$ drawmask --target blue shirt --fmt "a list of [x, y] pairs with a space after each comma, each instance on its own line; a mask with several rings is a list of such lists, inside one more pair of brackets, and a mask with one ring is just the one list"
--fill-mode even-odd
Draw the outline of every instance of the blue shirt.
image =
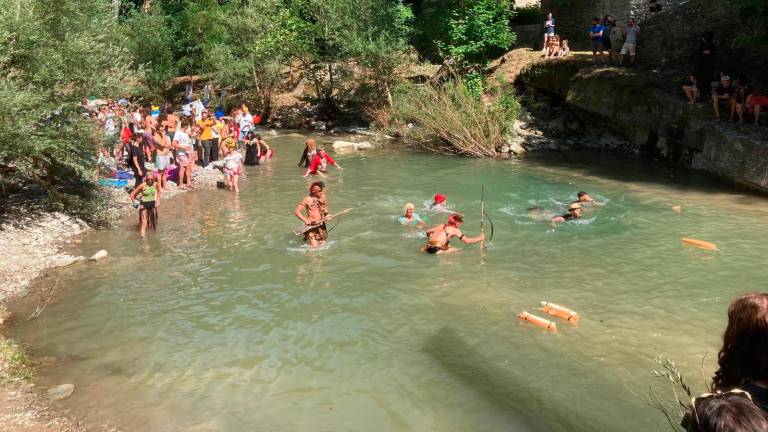
[[414, 224], [419, 224], [421, 221], [419, 215], [414, 212], [412, 221], [409, 221], [404, 215], [399, 217], [398, 220], [401, 224], [405, 225]]
[[[590, 29], [590, 33], [599, 33], [604, 32], [605, 28], [603, 25], [599, 24], [595, 25], [592, 25]], [[602, 41], [602, 36], [596, 36], [591, 38], [593, 41], [598, 42]]]

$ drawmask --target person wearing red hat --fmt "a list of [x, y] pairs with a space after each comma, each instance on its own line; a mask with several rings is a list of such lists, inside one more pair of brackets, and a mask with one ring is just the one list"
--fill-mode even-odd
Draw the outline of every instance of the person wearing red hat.
[[454, 213], [449, 216], [447, 223], [429, 229], [426, 233], [428, 238], [428, 242], [421, 250], [430, 254], [438, 254], [456, 251], [457, 249], [449, 246], [449, 242], [451, 238], [455, 237], [467, 244], [472, 244], [480, 242], [486, 239], [482, 233], [479, 236], [470, 238], [465, 236], [459, 229], [463, 223], [463, 218], [459, 213]]
[[434, 196], [433, 201], [429, 208], [431, 210], [442, 212], [447, 211], [445, 208], [445, 204], [448, 198], [444, 195], [439, 193]]

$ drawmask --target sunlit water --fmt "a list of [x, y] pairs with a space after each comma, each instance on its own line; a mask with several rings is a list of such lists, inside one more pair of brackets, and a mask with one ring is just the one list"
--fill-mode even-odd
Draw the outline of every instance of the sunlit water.
[[[763, 266], [768, 253], [767, 204], [760, 198], [728, 192], [703, 179], [670, 179], [671, 170], [645, 162], [562, 154], [527, 161], [477, 160], [406, 153], [391, 149], [337, 156], [345, 171], [330, 171], [327, 191], [332, 212], [366, 203], [346, 216], [332, 232], [329, 247], [309, 253], [290, 231], [299, 224], [291, 213], [309, 185], [295, 166], [303, 136], [272, 137], [278, 158], [266, 166], [250, 168], [239, 197], [222, 190], [191, 193], [160, 206], [159, 231], [140, 241], [133, 216], [122, 229], [92, 233], [75, 252], [85, 254], [105, 247], [110, 253], [108, 260], [56, 272], [40, 283], [60, 283], [65, 292], [36, 320], [17, 329], [16, 336], [29, 343], [35, 355], [64, 359], [44, 372], [41, 384], [76, 383], [76, 394], [59, 404], [96, 423], [109, 419], [129, 431], [649, 431], [668, 429], [663, 417], [645, 404], [652, 383], [665, 395], [668, 387], [651, 373], [656, 355], [675, 359], [700, 391], [703, 374], [711, 374], [729, 299], [746, 291], [765, 291]], [[485, 207], [496, 229], [486, 252], [459, 243], [460, 253], [439, 257], [419, 254], [423, 233], [396, 225], [393, 220], [407, 201], [422, 206], [436, 191], [448, 195], [450, 206], [466, 215], [465, 233], [478, 234], [481, 184], [486, 187]], [[529, 220], [526, 209], [536, 205], [560, 213], [578, 190], [586, 190], [605, 204], [587, 212], [584, 220], [556, 228]], [[542, 299], [573, 308], [583, 316], [578, 328], [559, 321], [560, 334], [549, 334], [515, 318], [523, 309], [533, 313]], [[680, 244], [684, 235], [716, 242], [721, 252], [709, 252]], [[430, 215], [430, 223], [443, 223], [445, 215]], [[670, 210], [675, 204], [685, 207], [681, 215]]]

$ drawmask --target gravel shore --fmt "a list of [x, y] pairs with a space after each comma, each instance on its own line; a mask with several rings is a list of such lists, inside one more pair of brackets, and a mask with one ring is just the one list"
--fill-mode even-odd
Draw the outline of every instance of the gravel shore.
[[[0, 268], [0, 328], [0, 343], [12, 343], [2, 335], [2, 324], [9, 319], [3, 313], [7, 304], [20, 300], [29, 294], [31, 283], [50, 269], [73, 264], [83, 259], [61, 252], [67, 246], [81, 241], [77, 238], [91, 229], [83, 220], [61, 213], [46, 211], [40, 202], [28, 198], [22, 199], [12, 197], [8, 203], [10, 209], [0, 227], [0, 254], [3, 258]], [[85, 425], [52, 407], [40, 390], [33, 384], [23, 380], [13, 378], [9, 370], [12, 366], [13, 359], [6, 358], [11, 355], [0, 350], [0, 429], [4, 432], [64, 432], [115, 431], [113, 427]], [[127, 191], [119, 189], [104, 189], [110, 208], [110, 217], [117, 221], [134, 213]], [[197, 168], [193, 181], [196, 190], [217, 189], [217, 183], [225, 180], [222, 172], [215, 167]], [[179, 190], [175, 183], [169, 183], [169, 190], [163, 194], [162, 199], [166, 200], [186, 191]]]

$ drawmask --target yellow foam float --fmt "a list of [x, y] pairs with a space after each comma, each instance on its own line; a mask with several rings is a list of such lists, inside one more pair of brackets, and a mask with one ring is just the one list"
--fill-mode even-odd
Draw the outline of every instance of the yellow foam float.
[[539, 309], [548, 314], [565, 320], [573, 324], [577, 324], [580, 319], [579, 314], [574, 311], [560, 305], [555, 304], [550, 302], [541, 301], [542, 308]]
[[714, 251], [718, 251], [717, 246], [713, 243], [701, 240], [689, 238], [682, 238], [682, 242], [702, 249]]
[[531, 314], [526, 311], [524, 311], [517, 316], [521, 321], [525, 321], [529, 322], [546, 330], [556, 333], [558, 332], [556, 324], [554, 322]]

